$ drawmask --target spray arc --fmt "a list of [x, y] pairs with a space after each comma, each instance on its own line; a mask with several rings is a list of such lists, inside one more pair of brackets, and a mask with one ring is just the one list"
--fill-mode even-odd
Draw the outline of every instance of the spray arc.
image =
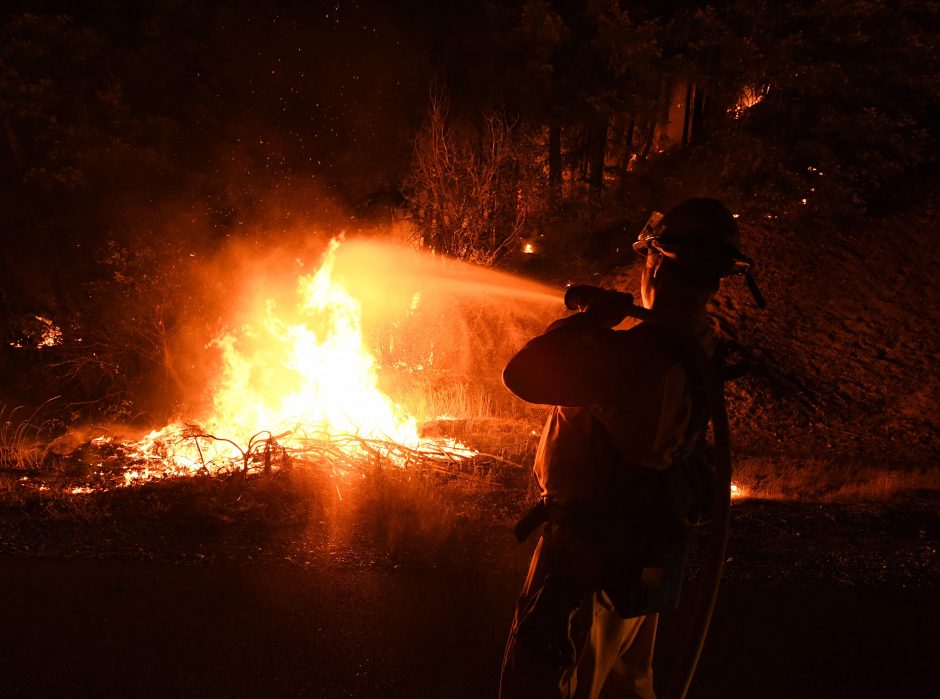
[[539, 284], [388, 243], [364, 240], [330, 241], [316, 270], [300, 276], [291, 289], [260, 281], [255, 295], [239, 303], [234, 322], [209, 344], [220, 360], [209, 409], [193, 419], [181, 419], [126, 447], [139, 465], [124, 474], [127, 483], [164, 476], [224, 470], [266, 468], [281, 457], [305, 459], [333, 454], [348, 462], [381, 457], [401, 467], [415, 461], [459, 462], [477, 453], [448, 436], [422, 437], [421, 424], [459, 417], [461, 405], [452, 409], [442, 397], [451, 382], [477, 383], [488, 370], [487, 358], [497, 365], [516, 337], [529, 332], [547, 305], [557, 303], [555, 292]]

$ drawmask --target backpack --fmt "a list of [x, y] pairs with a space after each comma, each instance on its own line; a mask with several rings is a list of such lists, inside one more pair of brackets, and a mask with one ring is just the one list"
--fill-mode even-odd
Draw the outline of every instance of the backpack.
[[[620, 462], [615, 486], [620, 504], [618, 522], [611, 532], [604, 568], [602, 587], [621, 617], [628, 618], [673, 609], [678, 606], [690, 527], [708, 521], [717, 483], [712, 449], [707, 441], [708, 412], [704, 384], [696, 369], [690, 354], [689, 340], [652, 323], [642, 323], [633, 332], [656, 333], [667, 351], [684, 367], [689, 381], [692, 403], [691, 416], [678, 452], [670, 466], [661, 472]], [[608, 444], [604, 450], [613, 449], [612, 439], [598, 419], [595, 424], [597, 439]]]

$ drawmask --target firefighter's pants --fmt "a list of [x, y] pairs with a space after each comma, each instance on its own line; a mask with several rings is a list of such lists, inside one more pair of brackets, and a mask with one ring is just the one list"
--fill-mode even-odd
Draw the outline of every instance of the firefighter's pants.
[[[652, 661], [658, 618], [657, 614], [627, 619], [620, 618], [603, 592], [587, 593], [569, 614], [557, 609], [546, 611], [550, 616], [562, 612], [562, 634], [567, 631], [568, 653], [545, 655], [544, 624], [533, 624], [532, 616], [547, 614], [535, 602], [545, 583], [549, 556], [545, 537], [542, 537], [534, 553], [516, 612], [505, 653], [500, 684], [500, 699], [655, 699], [652, 681]], [[551, 647], [557, 652], [559, 643]]]

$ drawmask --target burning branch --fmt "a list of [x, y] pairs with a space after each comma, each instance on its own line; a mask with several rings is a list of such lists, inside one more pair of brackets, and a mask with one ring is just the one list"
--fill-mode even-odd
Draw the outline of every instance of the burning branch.
[[[213, 476], [236, 472], [242, 480], [252, 472], [267, 473], [286, 470], [297, 464], [342, 476], [372, 467], [407, 469], [458, 477], [478, 477], [480, 471], [505, 466], [516, 472], [524, 471], [523, 467], [493, 455], [477, 453], [453, 440], [425, 442], [416, 447], [410, 447], [390, 439], [372, 438], [351, 434], [309, 436], [284, 432], [275, 435], [267, 430], [255, 433], [244, 447], [231, 439], [206, 432], [193, 425], [187, 425], [182, 431], [146, 438], [135, 444], [116, 445], [125, 460], [131, 464], [144, 462], [149, 465], [144, 471], [132, 470], [125, 473], [125, 484], [176, 475], [198, 472]], [[224, 447], [220, 452], [208, 456], [199, 441], [208, 440]]]
[[230, 439], [199, 431], [195, 426], [189, 425], [182, 435], [184, 439], [192, 439], [198, 453], [203, 470], [208, 473], [208, 469], [203, 452], [199, 444], [199, 439], [207, 439], [227, 444], [233, 448], [240, 454], [242, 463], [242, 472], [247, 474], [251, 463], [254, 457], [261, 453], [263, 458], [265, 472], [271, 472], [271, 456], [279, 450], [286, 455], [286, 450], [278, 444], [278, 440], [290, 435], [289, 431], [274, 436], [269, 430], [264, 430], [252, 435], [244, 449], [239, 446], [236, 442]]

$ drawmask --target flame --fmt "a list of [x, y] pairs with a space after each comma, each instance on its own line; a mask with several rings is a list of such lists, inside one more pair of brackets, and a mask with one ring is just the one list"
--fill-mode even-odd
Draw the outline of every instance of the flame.
[[214, 397], [214, 413], [206, 423], [217, 431], [250, 436], [260, 428], [279, 433], [283, 432], [331, 435], [350, 434], [366, 438], [387, 439], [409, 447], [417, 447], [419, 443], [416, 421], [379, 389], [376, 362], [363, 340], [361, 304], [350, 292], [332, 279], [338, 240], [330, 243], [322, 265], [316, 273], [299, 278], [297, 293], [302, 322], [290, 323], [279, 317], [276, 304], [269, 300], [260, 323], [245, 326], [237, 333], [226, 333], [215, 342], [222, 352], [224, 370], [220, 386]]
[[[248, 462], [252, 454], [267, 438], [275, 438], [279, 447], [300, 452], [313, 440], [336, 440], [337, 448], [351, 455], [363, 455], [362, 440], [374, 440], [456, 460], [476, 454], [454, 439], [420, 439], [416, 418], [379, 389], [378, 362], [364, 340], [361, 303], [353, 293], [333, 277], [339, 240], [332, 240], [316, 273], [299, 277], [295, 291], [296, 308], [282, 308], [272, 299], [265, 300], [261, 314], [237, 328], [228, 330], [211, 343], [221, 354], [222, 366], [210, 414], [193, 426], [177, 422], [150, 433], [136, 444], [135, 455], [144, 465], [124, 473], [125, 485], [167, 475], [178, 475]], [[421, 304], [421, 293], [413, 293], [406, 308], [413, 313]]]
[[745, 87], [740, 94], [735, 104], [727, 110], [736, 119], [740, 118], [748, 110], [760, 103], [766, 98], [770, 91], [770, 85], [750, 85]]
[[537, 283], [380, 240], [333, 241], [329, 244], [315, 272], [291, 279], [271, 274], [264, 261], [256, 273], [239, 277], [244, 288], [236, 288], [227, 308], [236, 320], [207, 345], [219, 362], [205, 393], [209, 398], [204, 408], [137, 439], [103, 435], [90, 440], [103, 457], [85, 487], [106, 488], [131, 485], [171, 476], [276, 470], [294, 465], [321, 469], [337, 479], [357, 474], [366, 463], [453, 470], [455, 465], [478, 454], [451, 436], [420, 437], [419, 421], [443, 422], [457, 415], [470, 419], [488, 416], [485, 398], [478, 405], [459, 391], [441, 390], [442, 383], [490, 374], [504, 352], [536, 330], [547, 309], [558, 306], [557, 290]]

